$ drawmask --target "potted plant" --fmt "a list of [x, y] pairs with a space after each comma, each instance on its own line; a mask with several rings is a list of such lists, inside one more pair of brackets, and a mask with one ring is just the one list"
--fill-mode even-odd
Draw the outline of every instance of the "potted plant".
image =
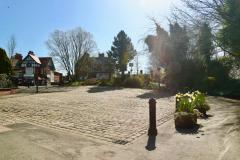
[[175, 127], [178, 128], [193, 128], [197, 123], [197, 114], [193, 112], [194, 108], [194, 104], [192, 102], [192, 95], [188, 93], [186, 94], [177, 94], [176, 97], [176, 113], [174, 115]]

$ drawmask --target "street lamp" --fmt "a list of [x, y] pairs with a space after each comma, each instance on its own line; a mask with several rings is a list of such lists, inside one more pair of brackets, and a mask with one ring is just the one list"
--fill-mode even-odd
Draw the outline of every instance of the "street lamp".
[[36, 93], [38, 93], [38, 70], [37, 70], [40, 66], [40, 64], [34, 63], [32, 65], [34, 72], [34, 76], [36, 88]]
[[158, 72], [158, 86], [160, 90], [160, 85], [161, 77], [160, 79], [161, 75], [161, 72], [160, 74], [161, 68], [161, 66], [160, 66], [157, 68]]
[[130, 72], [132, 75], [132, 73], [133, 69], [132, 71], [133, 63], [129, 63], [130, 68], [131, 68]]

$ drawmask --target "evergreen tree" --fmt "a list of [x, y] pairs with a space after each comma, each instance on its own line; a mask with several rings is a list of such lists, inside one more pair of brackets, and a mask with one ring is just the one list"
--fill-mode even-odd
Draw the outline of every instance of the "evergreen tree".
[[129, 62], [129, 61], [133, 60], [134, 56], [136, 55], [136, 51], [134, 48], [130, 38], [128, 37], [124, 31], [120, 31], [117, 35], [117, 37], [114, 37], [113, 46], [112, 44], [111, 51], [108, 52], [108, 56], [113, 60], [115, 64], [115, 68], [119, 71], [121, 72], [122, 77], [124, 77], [124, 73], [127, 69], [127, 65]]
[[180, 62], [184, 61], [187, 57], [188, 48], [189, 44], [189, 39], [187, 35], [186, 27], [182, 27], [177, 23], [173, 23], [175, 24], [170, 24], [170, 37], [171, 51], [171, 55], [173, 59]]
[[219, 35], [219, 40], [220, 44], [224, 50], [228, 51], [230, 54], [236, 57], [240, 58], [240, 1], [238, 0], [225, 0], [224, 6], [222, 10], [225, 13], [221, 15], [221, 17], [223, 22], [222, 27], [224, 27], [220, 30]]
[[0, 74], [12, 74], [12, 68], [11, 63], [7, 55], [5, 50], [1, 48], [0, 49]]
[[207, 23], [203, 23], [200, 28], [197, 44], [199, 57], [200, 56], [203, 59], [206, 65], [210, 62], [211, 57], [213, 53], [213, 46], [211, 29]]

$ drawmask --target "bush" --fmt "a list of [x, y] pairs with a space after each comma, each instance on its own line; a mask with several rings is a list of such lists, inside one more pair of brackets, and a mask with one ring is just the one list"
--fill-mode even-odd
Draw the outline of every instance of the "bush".
[[73, 87], [77, 86], [81, 86], [83, 82], [79, 81], [73, 81], [75, 82], [71, 82], [69, 85], [69, 86], [73, 86]]
[[99, 86], [113, 86], [113, 82], [110, 80], [104, 79], [100, 81]]
[[190, 88], [195, 89], [195, 90], [199, 88], [199, 83], [200, 85], [203, 78], [206, 75], [204, 66], [202, 64], [195, 60], [188, 59], [183, 62], [185, 63], [174, 63], [174, 62], [166, 68], [166, 75], [164, 79], [164, 83], [168, 86], [166, 87], [177, 90], [181, 90], [186, 87]]
[[146, 87], [145, 85], [146, 89], [159, 89], [159, 84], [155, 82], [149, 82], [149, 83]]
[[217, 85], [216, 78], [214, 77], [209, 76], [209, 77], [204, 78], [203, 83], [201, 88], [206, 91], [213, 90], [217, 88]]
[[0, 74], [0, 88], [11, 88], [13, 85], [11, 81], [7, 75], [5, 74]]
[[115, 77], [111, 79], [111, 82], [114, 87], [118, 87], [122, 86], [123, 83], [122, 78], [116, 77]]
[[123, 84], [125, 87], [134, 88], [142, 88], [144, 84], [144, 80], [141, 78], [137, 76], [132, 76], [134, 77], [130, 77], [126, 79], [123, 83]]

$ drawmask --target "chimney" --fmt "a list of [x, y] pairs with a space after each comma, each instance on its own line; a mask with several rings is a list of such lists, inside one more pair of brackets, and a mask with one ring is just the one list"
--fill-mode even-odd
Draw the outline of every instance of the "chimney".
[[29, 55], [34, 55], [34, 52], [33, 51], [29, 51], [28, 54]]
[[14, 57], [16, 59], [20, 61], [22, 60], [22, 55], [17, 53]]
[[102, 53], [97, 54], [99, 55], [99, 58], [104, 58], [104, 53], [100, 54]]

